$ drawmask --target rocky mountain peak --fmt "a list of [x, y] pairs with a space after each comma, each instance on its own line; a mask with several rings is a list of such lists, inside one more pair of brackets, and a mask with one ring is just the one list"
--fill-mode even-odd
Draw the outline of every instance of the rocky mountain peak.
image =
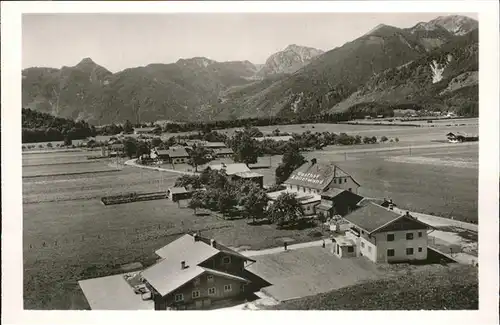
[[84, 58], [75, 66], [78, 67], [93, 65], [98, 65], [89, 57], [85, 57], [87, 58]]
[[428, 22], [421, 22], [416, 25], [413, 29], [427, 30], [434, 30], [442, 28], [455, 35], [464, 35], [477, 28], [478, 28], [478, 21], [469, 17], [456, 15], [451, 15], [447, 16], [440, 16]]
[[176, 64], [179, 64], [183, 66], [194, 65], [205, 68], [212, 64], [217, 63], [216, 61], [209, 59], [205, 57], [192, 57], [194, 58], [183, 59], [179, 59]]

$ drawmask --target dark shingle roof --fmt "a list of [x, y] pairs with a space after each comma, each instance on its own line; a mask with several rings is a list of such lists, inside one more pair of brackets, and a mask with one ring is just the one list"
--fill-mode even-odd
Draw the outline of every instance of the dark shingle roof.
[[222, 148], [218, 149], [215, 149], [214, 152], [216, 155], [225, 154], [234, 154], [234, 151], [230, 148]]
[[371, 202], [357, 209], [344, 217], [348, 221], [353, 224], [369, 232], [371, 232], [401, 217], [397, 212], [392, 211]]
[[175, 158], [180, 157], [180, 158], [185, 157], [189, 157], [189, 155], [186, 150], [182, 147], [177, 147], [179, 148], [170, 148], [169, 151], [169, 155], [171, 158]]
[[[306, 162], [293, 172], [291, 176], [285, 181], [286, 184], [302, 186], [320, 190], [324, 190], [332, 181], [336, 177], [353, 177], [332, 163], [324, 163], [318, 162], [316, 163]], [[353, 178], [353, 182], [357, 182]]]

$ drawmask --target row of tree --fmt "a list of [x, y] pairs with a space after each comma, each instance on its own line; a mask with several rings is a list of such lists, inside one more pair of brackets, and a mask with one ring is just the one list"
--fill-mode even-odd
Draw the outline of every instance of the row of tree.
[[73, 140], [78, 139], [84, 139], [88, 137], [96, 135], [96, 130], [94, 126], [90, 126], [86, 121], [75, 121], [68, 119], [55, 117], [49, 114], [35, 111], [27, 108], [22, 108], [22, 143], [29, 143], [55, 141], [62, 141], [65, 139]]
[[304, 216], [303, 210], [300, 204], [293, 194], [287, 193], [280, 195], [274, 203], [268, 207], [268, 198], [265, 190], [261, 188], [256, 184], [250, 181], [231, 181], [223, 171], [205, 169], [200, 175], [183, 175], [176, 180], [175, 186], [181, 186], [196, 190], [193, 195], [188, 205], [196, 214], [197, 209], [208, 209], [214, 211], [218, 211], [226, 215], [239, 214], [250, 220], [254, 223], [258, 220], [265, 219], [276, 224], [280, 227], [287, 226], [292, 226]]

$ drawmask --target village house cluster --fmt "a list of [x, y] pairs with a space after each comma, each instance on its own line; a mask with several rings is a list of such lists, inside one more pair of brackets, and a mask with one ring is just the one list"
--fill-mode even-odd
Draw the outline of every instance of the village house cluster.
[[[93, 309], [152, 309], [156, 310], [177, 309], [199, 309], [216, 308], [228, 301], [240, 300], [261, 289], [258, 276], [247, 270], [248, 266], [257, 261], [221, 244], [215, 239], [206, 238], [197, 233], [186, 234], [155, 252], [159, 260], [149, 268], [131, 273], [103, 278], [82, 280], [79, 283]], [[364, 198], [357, 194], [360, 185], [353, 177], [333, 163], [322, 163], [314, 159], [297, 168], [284, 183], [285, 189], [267, 194], [271, 205], [282, 192], [295, 193], [307, 216], [322, 215], [327, 218], [331, 229], [326, 249], [331, 253], [331, 258], [349, 258], [362, 256], [375, 263], [414, 261], [427, 259], [427, 236], [432, 227], [419, 221], [408, 213], [400, 214], [394, 211], [395, 204], [390, 200], [377, 201]], [[227, 176], [233, 180], [245, 178], [255, 180], [262, 187], [262, 176], [252, 172], [245, 164], [216, 164], [208, 167], [214, 170], [224, 170]], [[169, 196], [173, 201], [190, 197], [189, 192], [182, 188], [170, 188]], [[120, 292], [119, 297], [110, 298], [111, 292]]]

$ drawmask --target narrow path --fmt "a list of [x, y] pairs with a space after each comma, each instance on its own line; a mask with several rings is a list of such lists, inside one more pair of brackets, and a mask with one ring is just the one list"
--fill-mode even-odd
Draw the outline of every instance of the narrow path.
[[[413, 212], [410, 211], [410, 214], [415, 217], [419, 220], [430, 225], [434, 227], [444, 227], [448, 226], [461, 228], [476, 232], [478, 232], [478, 225], [450, 219], [421, 213]], [[394, 207], [394, 211], [402, 214], [406, 212], [406, 210], [401, 209]]]
[[[280, 253], [285, 251], [283, 246], [279, 247], [276, 247], [267, 249], [259, 250], [252, 250], [240, 251], [239, 253], [249, 257], [263, 255]], [[323, 240], [318, 240], [316, 241], [308, 242], [289, 245], [287, 246], [287, 250], [293, 250], [310, 247], [318, 247], [322, 246]], [[324, 243], [328, 244], [328, 240], [326, 238]]]

